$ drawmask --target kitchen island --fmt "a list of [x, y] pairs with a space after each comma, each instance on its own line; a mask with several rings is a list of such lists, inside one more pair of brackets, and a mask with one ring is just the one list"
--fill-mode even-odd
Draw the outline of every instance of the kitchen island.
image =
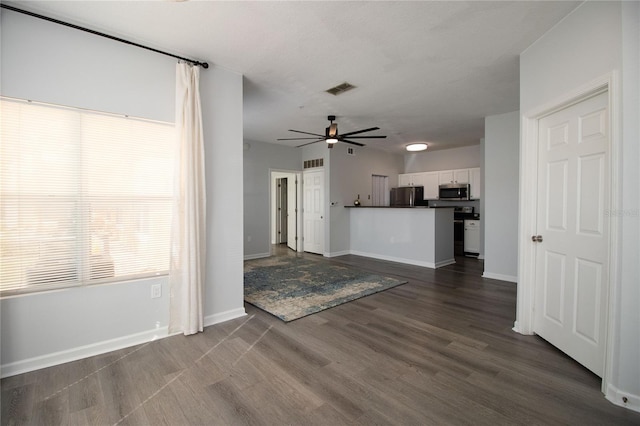
[[454, 248], [453, 208], [403, 207], [368, 207], [364, 206], [356, 207], [347, 206], [350, 213], [350, 253], [363, 256], [432, 268], [436, 268], [455, 263]]

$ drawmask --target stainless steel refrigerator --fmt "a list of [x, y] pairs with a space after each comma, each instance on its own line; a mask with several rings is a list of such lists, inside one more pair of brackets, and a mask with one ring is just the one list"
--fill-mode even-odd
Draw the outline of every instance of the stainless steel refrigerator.
[[393, 207], [411, 207], [423, 205], [427, 205], [427, 203], [424, 199], [424, 186], [414, 186], [412, 187], [402, 187], [392, 188], [390, 192], [390, 205]]

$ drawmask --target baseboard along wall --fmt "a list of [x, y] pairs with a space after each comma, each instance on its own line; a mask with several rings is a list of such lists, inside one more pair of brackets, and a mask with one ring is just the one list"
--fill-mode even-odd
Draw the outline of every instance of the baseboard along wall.
[[[165, 326], [117, 338], [77, 347], [66, 350], [5, 364], [0, 365], [0, 378], [8, 377], [81, 359], [154, 341], [160, 339], [165, 338], [178, 333], [169, 334], [168, 326]], [[244, 308], [231, 310], [207, 316], [203, 319], [205, 327], [231, 320], [240, 317], [245, 316], [246, 312]]]

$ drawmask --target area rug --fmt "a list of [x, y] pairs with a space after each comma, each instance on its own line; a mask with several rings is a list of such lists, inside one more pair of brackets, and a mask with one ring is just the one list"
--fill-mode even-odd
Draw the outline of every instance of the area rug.
[[370, 273], [349, 267], [296, 257], [271, 257], [262, 259], [244, 261], [244, 285], [245, 301], [287, 322], [381, 291], [406, 283], [407, 282]]

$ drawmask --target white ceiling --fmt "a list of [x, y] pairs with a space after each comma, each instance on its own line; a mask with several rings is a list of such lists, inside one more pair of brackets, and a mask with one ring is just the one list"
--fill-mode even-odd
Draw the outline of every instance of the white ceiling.
[[[337, 115], [340, 133], [377, 126], [382, 130], [364, 135], [385, 134], [388, 139], [366, 140], [367, 146], [400, 153], [409, 142], [427, 142], [430, 150], [477, 144], [484, 133], [484, 116], [517, 110], [519, 106], [519, 54], [577, 6], [581, 2], [561, 1], [509, 1], [349, 2], [335, 1], [313, 2], [226, 2], [193, 0], [182, 2], [160, 1], [134, 2], [105, 1], [37, 2], [13, 2], [13, 5], [195, 59], [244, 74], [244, 139], [275, 143], [277, 138], [296, 137], [287, 128], [323, 134], [328, 114]], [[325, 90], [346, 81], [358, 87], [339, 96], [328, 95]], [[285, 142], [294, 147], [303, 142]]]

